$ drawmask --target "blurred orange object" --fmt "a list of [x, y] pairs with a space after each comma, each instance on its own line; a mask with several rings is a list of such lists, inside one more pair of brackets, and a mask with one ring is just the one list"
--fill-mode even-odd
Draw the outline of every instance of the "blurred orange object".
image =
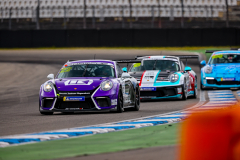
[[188, 119], [182, 123], [181, 132], [180, 151], [180, 155], [179, 159], [182, 160], [240, 160], [240, 109], [233, 108], [235, 109], [217, 110], [216, 111], [212, 110], [203, 112], [195, 113], [191, 114]]

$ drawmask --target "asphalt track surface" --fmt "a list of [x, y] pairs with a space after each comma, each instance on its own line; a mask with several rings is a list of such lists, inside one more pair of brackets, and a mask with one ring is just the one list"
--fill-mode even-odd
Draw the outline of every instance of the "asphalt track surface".
[[[174, 52], [154, 50], [148, 50], [144, 49], [140, 50], [134, 50], [100, 49], [92, 49], [68, 50], [64, 49], [60, 50], [38, 50], [0, 50], [0, 66], [1, 70], [0, 75], [0, 110], [0, 136], [17, 134], [30, 133], [53, 130], [66, 128], [86, 126], [119, 121], [137, 118], [159, 114], [181, 110], [194, 105], [199, 102], [199, 98], [196, 99], [190, 98], [186, 101], [178, 100], [167, 100], [142, 102], [141, 105], [140, 111], [128, 111], [121, 113], [99, 112], [77, 113], [69, 115], [59, 113], [49, 116], [39, 114], [38, 105], [38, 96], [40, 85], [47, 80], [46, 76], [50, 73], [56, 74], [62, 65], [69, 59], [93, 59], [95, 53], [96, 55], [96, 59], [128, 59], [133, 58], [137, 55], [159, 55], [160, 53], [163, 55], [190, 54], [185, 52]], [[188, 64], [197, 74], [200, 80], [200, 75], [199, 62], [196, 60], [189, 60]]]

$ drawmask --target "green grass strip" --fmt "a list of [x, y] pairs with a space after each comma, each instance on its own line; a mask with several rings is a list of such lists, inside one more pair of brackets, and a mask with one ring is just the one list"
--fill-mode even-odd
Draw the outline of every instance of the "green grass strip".
[[8, 147], [4, 148], [0, 148], [0, 160], [13, 160], [22, 159], [26, 160], [29, 159], [33, 160], [42, 159], [50, 159], [59, 158], [72, 157], [84, 155], [95, 154], [120, 151], [132, 149], [153, 147], [155, 146], [172, 145], [177, 144], [177, 136], [178, 128], [179, 124], [174, 124], [170, 125], [162, 125], [150, 127], [146, 127], [138, 129], [134, 129], [116, 132], [113, 132], [82, 137], [65, 139], [60, 140], [48, 141], [38, 143], [16, 146]]

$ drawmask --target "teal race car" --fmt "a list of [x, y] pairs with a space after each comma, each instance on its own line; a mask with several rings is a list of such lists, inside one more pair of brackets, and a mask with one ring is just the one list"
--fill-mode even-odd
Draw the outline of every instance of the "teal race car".
[[[197, 58], [198, 60], [198, 55], [188, 55], [184, 56], [138, 56], [133, 60], [121, 60], [121, 63], [133, 63], [128, 71], [131, 76], [137, 79], [140, 89], [140, 100], [157, 99], [181, 99], [186, 100], [188, 96], [193, 96], [195, 99], [197, 96], [197, 76], [195, 72], [189, 67], [184, 65], [181, 59]], [[124, 71], [127, 71], [127, 68], [124, 68]]]
[[221, 88], [225, 88], [236, 89], [240, 88], [240, 50], [235, 50], [223, 51], [206, 51], [206, 53], [212, 53], [212, 54], [207, 64], [205, 60], [201, 61], [200, 65], [204, 66], [201, 68], [201, 88], [202, 90], [206, 89]]

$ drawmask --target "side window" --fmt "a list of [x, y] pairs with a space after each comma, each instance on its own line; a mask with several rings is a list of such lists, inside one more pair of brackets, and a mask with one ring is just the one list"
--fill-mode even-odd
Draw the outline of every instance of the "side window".
[[141, 71], [142, 69], [141, 70], [142, 66], [141, 68], [141, 63], [134, 63], [131, 67], [130, 71], [132, 72]]
[[118, 78], [121, 77], [122, 73], [122, 71], [119, 65], [120, 64], [115, 65], [117, 66]]

